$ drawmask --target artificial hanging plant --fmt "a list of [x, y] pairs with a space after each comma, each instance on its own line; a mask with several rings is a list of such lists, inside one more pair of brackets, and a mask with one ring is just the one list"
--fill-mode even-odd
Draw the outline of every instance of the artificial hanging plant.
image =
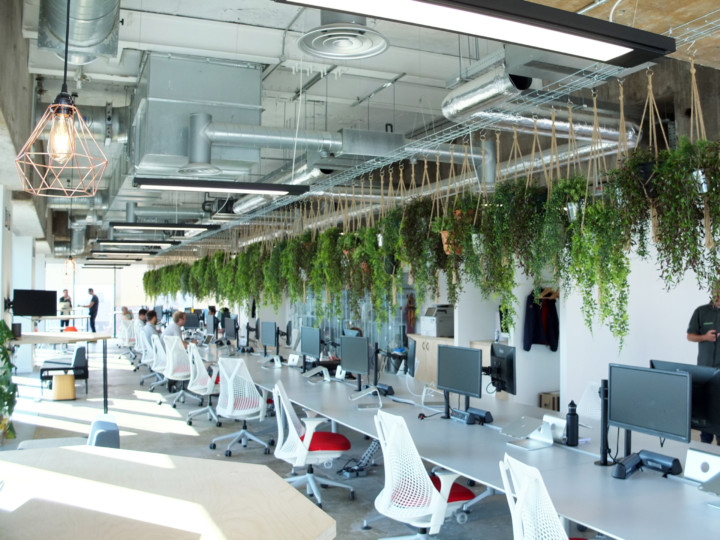
[[13, 338], [12, 331], [8, 328], [7, 324], [4, 320], [0, 320], [0, 435], [3, 439], [4, 437], [15, 438], [15, 433], [11, 418], [12, 414], [17, 401], [17, 395], [18, 391], [17, 386], [12, 380], [12, 372], [15, 367], [12, 361], [12, 347], [8, 344]]

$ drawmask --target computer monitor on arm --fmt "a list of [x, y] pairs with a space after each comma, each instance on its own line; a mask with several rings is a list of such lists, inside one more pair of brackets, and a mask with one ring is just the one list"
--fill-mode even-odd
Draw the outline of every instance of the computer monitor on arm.
[[445, 400], [445, 418], [450, 418], [449, 396], [450, 392], [459, 394], [465, 397], [465, 410], [469, 409], [469, 397], [475, 397], [480, 398], [482, 389], [482, 351], [478, 349], [442, 345], [438, 345], [437, 370], [437, 388], [443, 391]]

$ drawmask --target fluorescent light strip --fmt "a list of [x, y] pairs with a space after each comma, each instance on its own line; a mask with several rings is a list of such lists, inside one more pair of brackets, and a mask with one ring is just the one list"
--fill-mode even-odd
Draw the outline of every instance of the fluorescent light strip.
[[173, 241], [131, 240], [97, 240], [96, 244], [103, 246], [128, 247], [141, 247], [139, 246], [158, 247], [162, 249], [181, 244], [177, 241]]
[[204, 232], [208, 230], [215, 230], [220, 228], [220, 225], [206, 224], [167, 223], [147, 223], [125, 222], [110, 222], [109, 226], [117, 230], [124, 230], [179, 231], [183, 231]]
[[86, 263], [96, 262], [97, 263], [124, 263], [141, 262], [143, 259], [124, 259], [100, 258], [86, 257]]
[[157, 251], [137, 251], [115, 250], [106, 251], [98, 250], [91, 250], [90, 253], [92, 255], [112, 255], [110, 256], [119, 255], [125, 255], [148, 256], [157, 254]]
[[81, 268], [89, 269], [87, 268], [100, 269], [119, 269], [131, 266], [130, 264], [111, 264], [99, 265], [87, 264], [83, 264]]
[[289, 195], [299, 195], [309, 191], [309, 187], [293, 185], [243, 182], [167, 179], [135, 178], [133, 182], [134, 187], [151, 190], [186, 191], [211, 193], [211, 192], [267, 195], [274, 196]]
[[502, 2], [493, 2], [485, 0], [437, 0], [437, 2], [413, 0], [279, 0], [287, 3], [358, 14], [415, 25], [429, 27], [508, 43], [512, 43], [605, 62], [633, 53], [639, 53], [639, 58], [619, 60], [620, 64], [629, 67], [645, 61], [675, 51], [674, 40], [639, 30], [541, 5], [506, 0]]

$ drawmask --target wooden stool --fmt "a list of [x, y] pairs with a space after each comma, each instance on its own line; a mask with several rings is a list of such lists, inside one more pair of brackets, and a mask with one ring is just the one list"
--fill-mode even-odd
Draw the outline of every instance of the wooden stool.
[[75, 389], [75, 378], [73, 374], [60, 374], [56, 375], [53, 375], [52, 386], [52, 400], [73, 400], [76, 398]]

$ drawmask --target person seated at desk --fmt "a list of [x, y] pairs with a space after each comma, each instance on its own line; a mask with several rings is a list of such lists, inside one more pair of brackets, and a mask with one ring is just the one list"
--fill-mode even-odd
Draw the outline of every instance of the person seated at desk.
[[[186, 320], [186, 316], [185, 312], [181, 311], [177, 311], [172, 314], [172, 319], [164, 331], [162, 335], [163, 339], [167, 336], [176, 336], [180, 338], [182, 343], [186, 349], [189, 343], [183, 339], [182, 331], [181, 327], [185, 325]], [[192, 340], [193, 344], [197, 341]]]
[[132, 320], [133, 318], [132, 312], [125, 306], [121, 307], [122, 313], [122, 317], [126, 320]]
[[138, 314], [138, 318], [141, 322], [143, 326], [146, 325], [147, 321], [147, 316], [148, 310], [147, 310], [143, 308], [139, 310]]
[[146, 323], [143, 330], [147, 338], [148, 342], [152, 344], [152, 336], [156, 334], [159, 338], [161, 336], [156, 327], [158, 323], [158, 316], [156, 310], [151, 310], [147, 312], [147, 325]]

